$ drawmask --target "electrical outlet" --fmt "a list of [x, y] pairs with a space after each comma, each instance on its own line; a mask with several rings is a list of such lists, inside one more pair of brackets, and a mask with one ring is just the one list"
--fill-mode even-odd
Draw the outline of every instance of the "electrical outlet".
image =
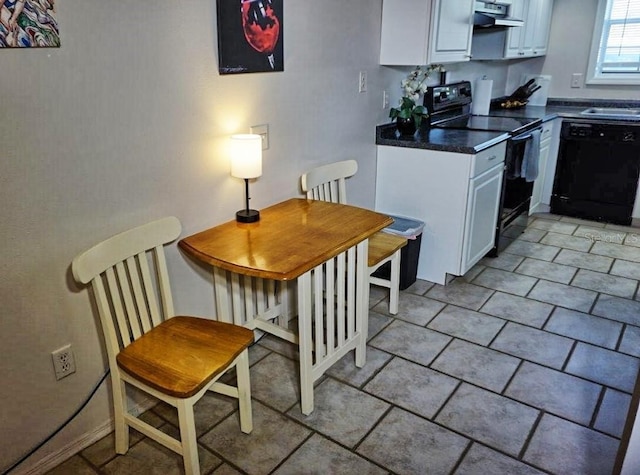
[[358, 89], [360, 93], [363, 93], [367, 91], [367, 76], [366, 71], [360, 71], [359, 76], [359, 87]]
[[573, 73], [571, 79], [571, 88], [581, 88], [583, 84], [583, 74], [579, 73]]
[[57, 381], [75, 372], [76, 370], [74, 355], [70, 344], [55, 350], [51, 354]]
[[386, 109], [389, 105], [389, 96], [387, 91], [385, 90], [383, 90], [383, 106], [382, 104], [383, 109]]
[[261, 136], [262, 140], [262, 150], [266, 150], [269, 149], [269, 128], [267, 123], [262, 125], [250, 126], [250, 134], [257, 134]]

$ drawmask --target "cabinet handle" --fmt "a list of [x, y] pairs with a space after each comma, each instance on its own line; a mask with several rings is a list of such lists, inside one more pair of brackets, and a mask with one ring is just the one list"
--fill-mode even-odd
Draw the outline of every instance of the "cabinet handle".
[[497, 155], [493, 155], [489, 157], [488, 156], [487, 161], [491, 161], [497, 158]]

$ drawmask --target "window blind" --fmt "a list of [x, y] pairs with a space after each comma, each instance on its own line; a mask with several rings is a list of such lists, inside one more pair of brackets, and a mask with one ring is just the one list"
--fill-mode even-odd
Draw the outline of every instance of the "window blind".
[[596, 68], [596, 74], [601, 75], [638, 74], [640, 77], [640, 0], [607, 0], [607, 2]]

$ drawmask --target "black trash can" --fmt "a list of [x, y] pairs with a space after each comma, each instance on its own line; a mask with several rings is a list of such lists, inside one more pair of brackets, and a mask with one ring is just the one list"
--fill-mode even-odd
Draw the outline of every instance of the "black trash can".
[[[401, 249], [400, 277], [399, 290], [404, 290], [412, 285], [416, 280], [418, 263], [422, 233], [424, 226], [424, 222], [407, 217], [390, 215], [394, 219], [394, 223], [382, 231], [408, 238], [407, 245]], [[373, 276], [389, 280], [391, 263], [387, 262], [376, 271]]]

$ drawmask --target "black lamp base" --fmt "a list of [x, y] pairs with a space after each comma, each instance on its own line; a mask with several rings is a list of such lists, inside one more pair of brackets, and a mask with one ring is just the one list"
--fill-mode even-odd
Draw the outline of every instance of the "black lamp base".
[[260, 217], [260, 214], [258, 210], [248, 209], [244, 209], [236, 212], [236, 221], [244, 223], [251, 223], [259, 221]]

